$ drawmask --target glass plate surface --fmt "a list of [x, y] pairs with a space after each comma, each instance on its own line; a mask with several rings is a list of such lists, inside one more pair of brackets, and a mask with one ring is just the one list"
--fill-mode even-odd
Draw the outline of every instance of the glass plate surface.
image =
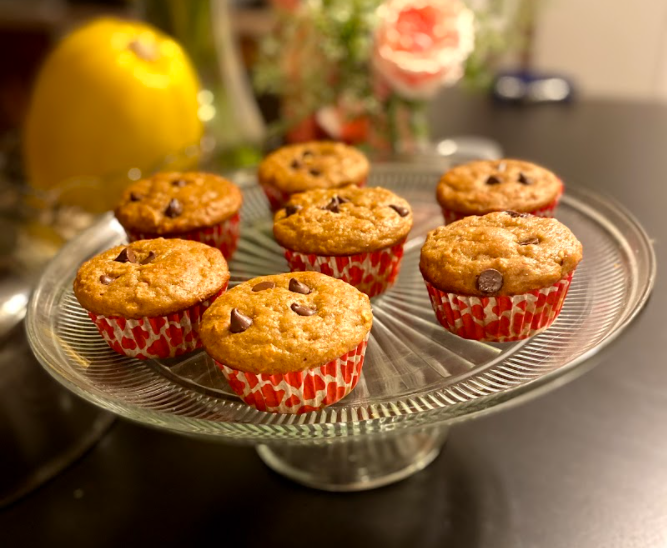
[[[569, 187], [556, 214], [584, 244], [584, 258], [575, 275], [562, 312], [553, 326], [539, 336], [518, 343], [492, 344], [464, 340], [446, 332], [435, 319], [418, 266], [420, 248], [427, 232], [441, 223], [441, 213], [433, 195], [440, 171], [399, 164], [374, 165], [369, 185], [382, 185], [405, 197], [413, 206], [415, 225], [407, 242], [399, 281], [388, 293], [373, 300], [374, 322], [361, 380], [355, 390], [341, 402], [319, 411], [302, 415], [265, 414], [244, 405], [232, 392], [220, 372], [203, 352], [170, 360], [139, 361], [116, 354], [106, 344], [72, 294], [72, 282], [80, 263], [98, 252], [126, 240], [121, 227], [109, 214], [68, 244], [47, 268], [31, 301], [26, 322], [29, 339], [35, 354], [51, 375], [85, 399], [125, 417], [146, 424], [194, 435], [261, 442], [294, 442], [365, 435], [470, 418], [538, 393], [548, 384], [574, 377], [586, 360], [619, 335], [646, 302], [655, 278], [655, 260], [652, 247], [642, 227], [623, 208], [593, 193]], [[242, 241], [231, 265], [232, 285], [253, 277], [287, 270], [281, 249], [272, 238], [272, 222], [265, 198], [250, 172], [238, 172], [233, 179], [244, 189], [245, 201], [242, 212]]]

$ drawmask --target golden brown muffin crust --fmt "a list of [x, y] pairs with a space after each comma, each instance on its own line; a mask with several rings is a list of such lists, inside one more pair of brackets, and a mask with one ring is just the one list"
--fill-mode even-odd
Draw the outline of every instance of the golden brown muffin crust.
[[[74, 282], [74, 293], [82, 307], [97, 314], [135, 319], [146, 317], [162, 316], [186, 309], [210, 297], [221, 289], [228, 281], [230, 276], [225, 259], [219, 250], [198, 242], [173, 239], [159, 239], [142, 240], [126, 245], [117, 246], [94, 257], [81, 266]], [[125, 249], [133, 250], [137, 262], [120, 262], [116, 260]], [[151, 252], [155, 255], [147, 264], [141, 264], [149, 259]]]
[[495, 211], [512, 210], [522, 212], [531, 212], [546, 206], [553, 202], [562, 193], [563, 185], [559, 178], [549, 170], [530, 162], [511, 159], [475, 161], [455, 167], [443, 175], [437, 187], [437, 200], [442, 207], [463, 214], [483, 214]]
[[[238, 187], [218, 175], [200, 172], [164, 172], [136, 182], [125, 190], [115, 212], [116, 217], [124, 228], [142, 233], [162, 235], [176, 234], [215, 225], [228, 219], [238, 212], [242, 204], [242, 194]], [[170, 207], [171, 200], [176, 200], [181, 207], [178, 213], [179, 205]]]
[[467, 217], [444, 227], [440, 227], [429, 233], [421, 252], [420, 269], [425, 279], [440, 290], [472, 296], [489, 296], [478, 289], [478, 279], [481, 273], [489, 269], [496, 269], [502, 276], [502, 288], [492, 295], [515, 295], [550, 286], [574, 270], [582, 257], [582, 245], [567, 227], [557, 220], [510, 212], [499, 212], [485, 215]]
[[[347, 283], [316, 272], [295, 272], [256, 278], [240, 284], [217, 299], [204, 315], [200, 332], [204, 348], [216, 360], [234, 369], [259, 374], [274, 374], [300, 371], [321, 366], [355, 348], [365, 337], [372, 327], [372, 311], [368, 297]], [[252, 319], [252, 324], [244, 331], [236, 333], [230, 331], [232, 308]], [[308, 295], [290, 291], [289, 283], [294, 278], [312, 290]], [[299, 315], [291, 307], [295, 304], [316, 311], [310, 316]], [[259, 283], [276, 286], [260, 291], [252, 291]]]
[[369, 163], [365, 156], [358, 150], [342, 143], [325, 141], [313, 141], [305, 143], [285, 146], [272, 153], [261, 162], [258, 169], [258, 179], [261, 184], [268, 184], [284, 192], [292, 193], [319, 188], [336, 188], [353, 184], [361, 184], [367, 177], [369, 170]]
[[[340, 189], [315, 190], [293, 195], [284, 209], [277, 212], [274, 218], [274, 234], [277, 241], [286, 248], [304, 253], [313, 253], [321, 255], [345, 255], [373, 251], [391, 246], [405, 239], [410, 231], [413, 221], [411, 208], [407, 201], [388, 190], [383, 188], [359, 188], [354, 185]], [[333, 209], [331, 205], [336, 198], [342, 198], [343, 202]]]

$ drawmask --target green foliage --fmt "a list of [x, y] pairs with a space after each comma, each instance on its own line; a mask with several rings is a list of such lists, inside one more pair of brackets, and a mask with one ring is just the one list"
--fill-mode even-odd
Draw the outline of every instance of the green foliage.
[[[254, 84], [258, 92], [286, 96], [299, 97], [299, 112], [292, 117], [291, 122], [304, 118], [323, 106], [334, 104], [341, 99], [353, 103], [371, 114], [381, 107], [373, 94], [370, 67], [377, 8], [382, 4], [382, 0], [304, 0], [304, 4], [297, 13], [280, 12], [280, 19], [274, 33], [263, 40], [260, 50], [260, 58], [254, 74]], [[488, 86], [492, 79], [494, 64], [499, 56], [515, 49], [521, 44], [519, 28], [525, 15], [524, 2], [512, 10], [510, 2], [516, 7], [516, 0], [463, 0], [475, 12], [475, 49], [466, 62], [463, 81], [468, 87], [480, 89]], [[301, 59], [298, 70], [288, 74], [284, 66], [286, 58], [296, 53]], [[525, 0], [535, 5], [539, 0]]]
[[[369, 67], [376, 10], [382, 0], [307, 0], [299, 14], [282, 13], [275, 32], [262, 41], [260, 59], [254, 75], [254, 85], [259, 92], [286, 95], [297, 90], [307, 104], [302, 106], [311, 112], [322, 105], [334, 103], [337, 98], [343, 96], [351, 100], [366, 102], [372, 95]], [[304, 63], [299, 68], [298, 79], [286, 74], [283, 67], [284, 57], [293, 53], [288, 48], [304, 48], [309, 46], [316, 50], [311, 53], [312, 63]], [[301, 43], [300, 39], [305, 24], [305, 32], [315, 38], [314, 42]], [[327, 78], [323, 69], [332, 67], [332, 78]]]

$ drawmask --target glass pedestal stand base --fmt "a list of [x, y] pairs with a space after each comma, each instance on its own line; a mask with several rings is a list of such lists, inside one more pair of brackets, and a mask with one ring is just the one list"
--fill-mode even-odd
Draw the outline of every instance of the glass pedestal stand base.
[[320, 445], [258, 445], [257, 451], [262, 461], [274, 471], [298, 483], [322, 490], [339, 492], [367, 490], [387, 485], [404, 479], [428, 466], [438, 456], [450, 429], [446, 426], [437, 426], [385, 437], [374, 436]]

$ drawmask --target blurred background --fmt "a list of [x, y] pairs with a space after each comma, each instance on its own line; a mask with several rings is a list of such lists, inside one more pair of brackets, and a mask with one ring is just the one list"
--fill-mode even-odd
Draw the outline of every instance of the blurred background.
[[[536, 12], [534, 30], [530, 47], [531, 69], [552, 71], [568, 75], [576, 82], [578, 90], [585, 96], [667, 101], [667, 4], [659, 0], [642, 0], [640, 9], [633, 8], [626, 3], [591, 0], [583, 3], [576, 0], [527, 0], [526, 4], [535, 4]], [[141, 3], [121, 0], [0, 0], [0, 39], [4, 53], [0, 58], [2, 73], [0, 80], [0, 130], [19, 127], [26, 111], [29, 94], [38, 66], [57, 39], [77, 25], [93, 17], [108, 14], [124, 17], [141, 17]], [[230, 0], [234, 30], [237, 34], [244, 63], [250, 69], [256, 59], [258, 43], [275, 23], [276, 15], [270, 10], [270, 0]], [[511, 67], [517, 58], [503, 58], [503, 65]], [[472, 5], [484, 5], [485, 1], [475, 0]]]
[[[395, 48], [385, 28], [397, 11], [413, 9], [415, 2], [368, 0], [311, 1], [305, 0], [44, 0], [0, 0], [0, 134], [4, 173], [24, 176], [23, 166], [28, 162], [28, 176], [40, 190], [58, 188], [67, 194], [65, 178], [76, 177], [75, 194], [86, 193], [81, 177], [113, 177], [112, 173], [86, 172], [87, 166], [33, 167], [39, 161], [21, 155], [40, 148], [20, 146], [37, 75], [48, 53], [73, 30], [101, 16], [146, 21], [175, 38], [183, 47], [201, 81], [197, 115], [206, 128], [203, 142], [193, 136], [190, 143], [167, 143], [162, 157], [141, 158], [144, 165], [123, 165], [123, 170], [151, 170], [173, 163], [171, 157], [194, 145], [206, 152], [216, 151], [217, 167], [228, 168], [255, 164], [264, 150], [286, 140], [328, 137], [366, 146], [373, 152], [414, 152], [424, 147], [429, 131], [419, 113], [423, 104], [454, 89], [468, 93], [486, 93], [502, 102], [526, 105], [588, 97], [645, 101], [667, 101], [667, 4], [659, 0], [644, 0], [638, 10], [620, 2], [561, 0], [471, 0], [462, 3], [472, 14], [471, 22], [451, 12], [459, 2], [440, 2], [448, 11], [448, 31], [457, 43], [431, 53], [433, 46], [415, 43], [424, 60], [380, 52], [383, 47]], [[435, 62], [447, 64], [437, 81], [419, 82], [425, 72], [434, 77], [432, 67], [406, 68], [411, 62]], [[398, 31], [429, 36], [419, 26], [428, 20], [410, 21], [409, 14]], [[109, 208], [109, 201], [94, 205], [91, 198], [78, 201], [91, 210]], [[48, 115], [42, 114], [33, 133], [47, 133]], [[45, 84], [42, 94], [53, 95], [58, 84]], [[76, 77], [61, 66], [61, 78]], [[110, 70], [100, 62], [96, 71]], [[99, 42], [89, 47], [103, 48]]]

